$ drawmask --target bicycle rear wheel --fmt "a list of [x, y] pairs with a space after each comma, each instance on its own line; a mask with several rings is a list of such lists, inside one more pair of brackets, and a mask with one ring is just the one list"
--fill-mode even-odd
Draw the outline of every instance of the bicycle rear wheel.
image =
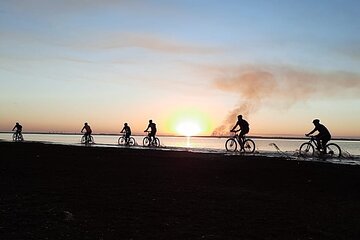
[[235, 139], [234, 138], [230, 138], [226, 141], [225, 146], [226, 150], [229, 151], [236, 151], [237, 149], [237, 143]]
[[326, 152], [328, 156], [333, 157], [341, 157], [341, 149], [338, 145], [334, 143], [331, 143], [326, 145]]
[[244, 142], [244, 149], [246, 153], [253, 153], [255, 150], [255, 145], [254, 141], [250, 139], [246, 139]]
[[128, 144], [131, 146], [134, 146], [135, 144], [136, 143], [134, 138], [132, 137], [130, 137], [129, 140]]
[[161, 146], [160, 145], [160, 141], [159, 138], [155, 137], [154, 142], [153, 140], [153, 145], [157, 147]]
[[308, 143], [303, 143], [300, 147], [299, 151], [299, 155], [303, 157], [313, 157], [314, 153], [314, 148], [312, 144]]

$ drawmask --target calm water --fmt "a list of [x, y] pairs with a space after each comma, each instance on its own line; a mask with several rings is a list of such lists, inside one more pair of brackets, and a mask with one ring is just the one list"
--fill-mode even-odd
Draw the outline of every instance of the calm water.
[[[225, 152], [225, 148], [224, 145], [227, 138], [207, 137], [165, 137], [159, 136], [161, 143], [162, 149], [188, 150], [192, 151], [209, 152]], [[275, 148], [274, 144], [282, 151], [290, 154], [296, 152], [301, 144], [307, 140], [305, 139], [265, 139], [253, 138], [256, 144], [256, 148], [257, 152], [265, 154], [268, 153], [275, 153], [279, 152]], [[81, 135], [43, 134], [29, 134], [23, 133], [25, 141], [32, 141], [56, 143], [71, 145], [75, 145], [80, 144]], [[341, 147], [343, 151], [348, 153], [352, 156], [360, 157], [360, 141], [355, 141], [333, 140]], [[95, 146], [119, 147], [117, 143], [119, 136], [111, 135], [93, 135], [95, 142]], [[0, 140], [7, 141], [12, 141], [12, 133], [0, 133]], [[134, 136], [139, 148], [142, 147], [142, 140], [144, 136]]]

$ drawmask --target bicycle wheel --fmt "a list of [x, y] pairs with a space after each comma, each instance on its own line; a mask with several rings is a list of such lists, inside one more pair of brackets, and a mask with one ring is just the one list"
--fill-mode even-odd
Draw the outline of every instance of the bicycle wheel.
[[124, 137], [120, 136], [122, 137], [119, 137], [118, 142], [119, 145], [125, 145], [126, 141]]
[[250, 139], [246, 139], [244, 142], [244, 151], [247, 153], [253, 153], [255, 150], [255, 145], [254, 141]]
[[150, 140], [148, 136], [146, 136], [145, 138], [144, 136], [143, 142], [143, 146], [149, 146], [150, 142]]
[[299, 155], [303, 157], [313, 157], [314, 153], [314, 148], [312, 144], [308, 143], [303, 143], [300, 147], [299, 151]]
[[155, 137], [154, 141], [153, 142], [153, 146], [159, 147], [160, 146], [160, 142], [159, 138]]
[[94, 142], [94, 140], [93, 136], [89, 136], [88, 140], [88, 144], [93, 144]]
[[81, 143], [84, 144], [86, 143], [86, 138], [84, 134], [81, 138]]
[[17, 134], [15, 132], [13, 135], [13, 141], [17, 141]]
[[226, 141], [225, 146], [226, 150], [229, 151], [236, 151], [237, 149], [237, 143], [235, 139], [234, 138], [230, 138]]
[[135, 144], [135, 140], [132, 136], [131, 138], [130, 136], [128, 144], [131, 146], [134, 146]]
[[341, 157], [341, 151], [340, 147], [336, 144], [335, 143], [331, 143], [326, 145], [326, 152], [328, 156], [333, 157]]

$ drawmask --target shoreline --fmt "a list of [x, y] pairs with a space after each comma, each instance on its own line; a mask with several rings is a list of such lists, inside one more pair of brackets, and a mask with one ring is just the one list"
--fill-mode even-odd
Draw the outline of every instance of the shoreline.
[[[246, 136], [249, 138], [258, 139], [264, 139], [285, 140], [308, 140], [309, 138], [310, 137], [294, 136], [265, 136], [251, 135]], [[217, 136], [189, 136], [167, 135], [156, 135], [159, 137], [172, 137], [177, 138], [175, 137], [186, 138], [224, 138], [224, 139], [228, 138], [232, 136], [230, 133], [229, 135]], [[29, 134], [50, 135], [73, 135], [80, 136], [84, 134], [82, 133], [78, 133], [46, 132], [28, 132], [24, 131], [21, 133], [25, 134]], [[360, 142], [360, 137], [332, 137], [332, 139], [330, 140], [337, 141], [349, 141]], [[118, 133], [92, 133], [92, 135], [115, 136], [122, 136], [122, 134]], [[0, 134], [12, 134], [15, 132], [11, 131], [0, 131]], [[142, 134], [134, 134], [132, 136], [139, 137], [143, 137], [146, 135]]]
[[1, 209], [0, 220], [0, 238], [9, 240], [14, 239], [191, 239], [358, 239], [360, 235], [360, 167], [316, 162], [289, 160], [259, 156], [230, 155], [173, 151], [164, 151], [123, 148], [104, 148], [35, 143], [22, 143], [0, 142]]

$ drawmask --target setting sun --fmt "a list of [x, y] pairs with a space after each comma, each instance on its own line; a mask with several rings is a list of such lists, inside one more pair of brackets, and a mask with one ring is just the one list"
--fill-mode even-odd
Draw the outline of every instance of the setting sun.
[[189, 120], [180, 123], [176, 126], [176, 130], [179, 135], [188, 136], [193, 136], [199, 134], [202, 130], [199, 123], [198, 123], [194, 121]]
[[166, 131], [172, 134], [184, 136], [206, 135], [211, 133], [212, 127], [211, 119], [208, 114], [201, 110], [194, 108], [181, 108], [169, 114], [170, 117], [167, 119], [166, 126]]

